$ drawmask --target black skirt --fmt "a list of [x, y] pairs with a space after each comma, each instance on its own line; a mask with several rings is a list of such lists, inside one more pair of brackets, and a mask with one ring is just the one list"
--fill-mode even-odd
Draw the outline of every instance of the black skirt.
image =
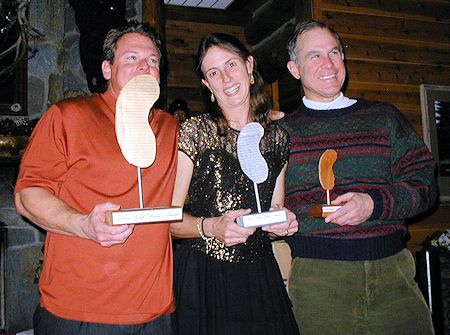
[[232, 262], [215, 258], [201, 250], [192, 246], [192, 240], [198, 239], [182, 240], [175, 250], [175, 262], [174, 281], [176, 309], [174, 317], [174, 324], [175, 334], [182, 335], [284, 335], [299, 335], [298, 328], [291, 309], [291, 303], [287, 294], [278, 265], [271, 249], [259, 255], [253, 255], [250, 260]]

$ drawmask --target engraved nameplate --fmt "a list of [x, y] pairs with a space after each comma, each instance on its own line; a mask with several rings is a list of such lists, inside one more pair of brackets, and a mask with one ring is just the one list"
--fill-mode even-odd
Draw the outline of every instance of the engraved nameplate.
[[106, 223], [112, 225], [131, 224], [150, 223], [154, 223], [178, 221], [182, 220], [182, 207], [152, 207], [154, 208], [132, 209], [127, 209], [115, 211], [110, 211], [106, 213]]
[[236, 221], [239, 226], [247, 228], [250, 227], [260, 227], [285, 222], [287, 219], [287, 215], [285, 210], [279, 210], [275, 211], [271, 211], [265, 212], [246, 215], [238, 217]]
[[328, 205], [324, 204], [322, 205], [314, 205], [310, 207], [309, 215], [313, 217], [320, 218], [320, 217], [324, 218], [341, 208], [343, 206]]

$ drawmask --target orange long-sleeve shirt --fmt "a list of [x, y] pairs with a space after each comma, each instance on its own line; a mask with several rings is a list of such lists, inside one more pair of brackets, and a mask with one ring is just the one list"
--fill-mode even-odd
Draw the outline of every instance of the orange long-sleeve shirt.
[[[172, 274], [172, 254], [169, 227], [167, 223], [136, 225], [132, 234], [125, 243], [106, 248], [90, 240], [48, 232], [45, 241], [44, 266], [39, 285], [41, 296], [41, 305], [52, 313], [63, 318], [89, 322], [117, 324], [134, 324], [148, 322], [162, 314], [173, 311]], [[22, 160], [15, 193], [27, 187], [43, 187], [81, 213], [89, 213], [97, 203], [109, 201], [120, 204], [122, 208], [139, 208], [137, 168], [126, 161], [122, 154], [115, 135], [115, 98], [108, 93], [83, 98], [69, 99], [51, 106], [41, 119], [34, 131]], [[171, 203], [176, 171], [177, 143], [177, 122], [172, 116], [159, 110], [153, 110], [150, 115], [150, 124], [156, 137], [157, 151], [155, 162], [148, 168], [142, 170], [144, 206], [154, 206], [167, 205]]]

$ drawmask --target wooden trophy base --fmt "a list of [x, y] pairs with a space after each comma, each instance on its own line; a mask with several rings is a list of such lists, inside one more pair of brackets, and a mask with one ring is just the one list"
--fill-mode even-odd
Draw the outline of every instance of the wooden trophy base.
[[106, 223], [112, 225], [134, 224], [149, 223], [160, 223], [177, 221], [181, 221], [183, 215], [182, 207], [176, 207], [169, 206], [165, 207], [157, 207], [137, 209], [126, 209], [115, 211], [109, 211], [106, 213], [105, 220]]
[[236, 221], [238, 225], [245, 228], [254, 227], [260, 227], [285, 222], [287, 219], [287, 215], [285, 210], [279, 210], [275, 211], [271, 211], [253, 214], [246, 215], [238, 217]]
[[309, 215], [313, 217], [320, 218], [324, 218], [331, 214], [343, 206], [328, 205], [324, 204], [320, 204], [318, 205], [312, 205], [310, 208]]

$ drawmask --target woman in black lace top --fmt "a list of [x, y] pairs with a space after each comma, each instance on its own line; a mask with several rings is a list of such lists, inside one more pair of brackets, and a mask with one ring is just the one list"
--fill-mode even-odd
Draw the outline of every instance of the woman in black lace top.
[[289, 153], [289, 138], [285, 130], [268, 119], [269, 104], [263, 81], [256, 69], [255, 59], [236, 38], [224, 34], [212, 34], [201, 41], [197, 57], [197, 71], [204, 86], [206, 113], [189, 119], [181, 125], [179, 141], [178, 169], [173, 201], [174, 205], [183, 205], [188, 194], [190, 201], [190, 213], [185, 212], [183, 222], [171, 224], [172, 236], [183, 238], [175, 253], [175, 297], [176, 301], [175, 326], [177, 334], [226, 335], [253, 334], [258, 335], [299, 334], [280, 272], [272, 251], [271, 238], [290, 236], [298, 230], [298, 222], [289, 210], [287, 222], [261, 228], [242, 228], [235, 223], [239, 216], [257, 212], [253, 183], [241, 170], [237, 157], [236, 142], [241, 129], [250, 122], [259, 122], [264, 128], [264, 134], [259, 145], [261, 153], [268, 165], [268, 178], [258, 186], [262, 211], [284, 208], [284, 180]]

